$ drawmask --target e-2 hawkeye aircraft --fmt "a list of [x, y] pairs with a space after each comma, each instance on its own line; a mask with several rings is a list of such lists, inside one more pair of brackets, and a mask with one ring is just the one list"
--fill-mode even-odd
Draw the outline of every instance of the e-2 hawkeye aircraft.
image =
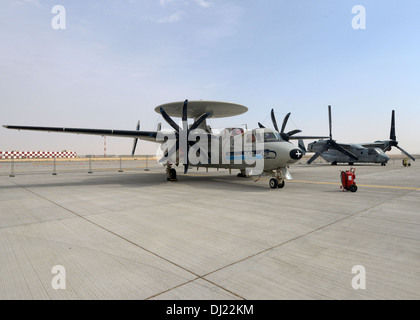
[[311, 163], [320, 156], [325, 160], [333, 165], [337, 165], [337, 163], [349, 163], [349, 165], [353, 165], [355, 163], [379, 163], [383, 166], [385, 166], [390, 158], [385, 152], [390, 151], [392, 147], [396, 147], [414, 161], [416, 159], [399, 146], [396, 139], [395, 128], [395, 111], [392, 109], [390, 140], [376, 141], [372, 143], [338, 143], [332, 139], [332, 131], [331, 106], [328, 106], [329, 118], [329, 132], [330, 136], [328, 140], [319, 140], [309, 144], [307, 152], [316, 152], [307, 162], [309, 164]]
[[[175, 166], [183, 165], [185, 175], [190, 167], [237, 169], [241, 170], [237, 177], [267, 174], [273, 177], [269, 181], [270, 188], [283, 188], [286, 180], [292, 179], [287, 167], [301, 159], [304, 152], [289, 141], [290, 139], [309, 139], [326, 138], [315, 136], [293, 136], [302, 131], [297, 129], [289, 132], [284, 132], [290, 113], [286, 114], [280, 131], [278, 128], [273, 109], [270, 113], [275, 130], [263, 127], [260, 123], [260, 128], [245, 131], [241, 128], [225, 128], [219, 133], [212, 132], [212, 128], [207, 125], [206, 119], [235, 116], [246, 112], [248, 108], [242, 105], [227, 102], [207, 101], [206, 100], [177, 102], [164, 104], [156, 107], [156, 110], [175, 131], [162, 131], [160, 124], [157, 131], [141, 131], [138, 123], [136, 130], [118, 130], [27, 126], [3, 125], [8, 129], [55, 132], [107, 136], [134, 138], [133, 154], [137, 143], [137, 139], [153, 142], [160, 143], [163, 155], [159, 162], [166, 167], [167, 180], [173, 181], [178, 179]], [[182, 117], [182, 126], [178, 125], [171, 117]], [[194, 122], [189, 126], [187, 118], [193, 118]]]

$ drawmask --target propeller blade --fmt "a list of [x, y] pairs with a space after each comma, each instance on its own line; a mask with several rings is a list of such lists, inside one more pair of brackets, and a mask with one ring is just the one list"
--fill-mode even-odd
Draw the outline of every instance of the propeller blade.
[[207, 113], [206, 113], [200, 116], [191, 126], [189, 130], [190, 131], [196, 129], [205, 119], [211, 115], [211, 113], [209, 112]]
[[401, 151], [411, 159], [414, 161], [415, 161], [415, 158], [407, 152], [402, 148], [397, 145], [398, 146], [394, 146], [397, 148]]
[[331, 109], [331, 105], [328, 106], [329, 120], [329, 135], [331, 141], [332, 139], [332, 122]]
[[273, 124], [273, 125], [277, 132], [280, 132], [277, 125], [276, 119], [274, 113], [274, 109], [272, 109], [271, 112], [271, 117]]
[[314, 154], [307, 162], [308, 166], [310, 164], [322, 154], [318, 152]]
[[183, 106], [182, 113], [182, 117], [183, 129], [186, 130], [188, 129], [187, 114], [187, 112], [188, 100], [185, 100]]
[[135, 138], [134, 141], [132, 151], [132, 156], [134, 156], [138, 140], [138, 138]]
[[134, 156], [138, 140], [138, 138], [135, 138], [133, 144], [132, 152], [132, 156]]
[[285, 117], [283, 121], [282, 127], [280, 132], [283, 133], [287, 124], [289, 118], [291, 114], [290, 111]]
[[170, 117], [161, 106], [160, 111], [163, 117], [168, 124], [172, 126], [175, 130], [175, 131], [179, 133], [181, 129], [180, 128]]
[[265, 128], [265, 126], [263, 126], [259, 121], [258, 124], [259, 128]]
[[358, 160], [358, 157], [351, 152], [341, 146], [334, 141], [332, 140], [329, 142], [332, 148], [333, 148], [340, 152], [345, 154], [351, 158], [355, 160]]
[[324, 152], [328, 149], [328, 145], [326, 142], [324, 146], [319, 152], [316, 152], [307, 162], [307, 164], [310, 164]]
[[303, 132], [301, 130], [297, 129], [290, 131], [286, 134], [289, 136], [289, 137], [301, 132]]
[[[134, 138], [133, 146], [132, 151], [132, 156], [134, 156], [138, 140], [138, 138]], [[140, 127], [140, 119], [137, 123], [136, 127], [136, 131], [139, 131]]]
[[395, 126], [395, 110], [392, 110], [391, 125], [390, 136], [390, 140], [392, 140], [396, 141]]

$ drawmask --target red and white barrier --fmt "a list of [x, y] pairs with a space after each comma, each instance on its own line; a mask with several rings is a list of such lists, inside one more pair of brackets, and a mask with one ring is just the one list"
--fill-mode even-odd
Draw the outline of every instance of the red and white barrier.
[[48, 159], [56, 157], [57, 158], [76, 158], [77, 156], [76, 152], [66, 151], [58, 152], [38, 151], [34, 152], [28, 151], [0, 151], [0, 159], [10, 159], [14, 158], [15, 159]]

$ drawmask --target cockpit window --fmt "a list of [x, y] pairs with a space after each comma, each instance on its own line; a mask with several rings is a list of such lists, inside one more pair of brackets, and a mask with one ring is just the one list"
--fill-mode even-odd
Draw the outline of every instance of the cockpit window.
[[379, 148], [369, 148], [368, 150], [368, 154], [370, 155], [383, 154], [384, 152]]
[[264, 142], [270, 142], [279, 141], [280, 139], [280, 135], [278, 133], [270, 132], [265, 132], [264, 135]]

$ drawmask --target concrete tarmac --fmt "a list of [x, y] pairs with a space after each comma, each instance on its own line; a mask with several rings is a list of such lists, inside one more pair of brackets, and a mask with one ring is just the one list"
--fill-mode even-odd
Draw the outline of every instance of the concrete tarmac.
[[[270, 189], [267, 176], [258, 179], [236, 177], [237, 171], [217, 170], [193, 169], [185, 176], [179, 168], [177, 182], [167, 182], [163, 167], [151, 161], [148, 165], [151, 171], [145, 171], [145, 162], [132, 162], [119, 172], [119, 163], [114, 161], [110, 166], [95, 167], [92, 174], [87, 173], [87, 164], [59, 164], [53, 176], [51, 164], [16, 163], [14, 177], [10, 177], [10, 163], [0, 162], [0, 299], [270, 299], [420, 299], [420, 163], [404, 168], [398, 160], [383, 167], [379, 165], [355, 165], [358, 192], [343, 192], [340, 188], [340, 171], [350, 167], [324, 164], [300, 164], [289, 167], [294, 181], [287, 181], [284, 189]], [[56, 289], [58, 283], [66, 289]], [[59, 272], [52, 269], [61, 265]]]

